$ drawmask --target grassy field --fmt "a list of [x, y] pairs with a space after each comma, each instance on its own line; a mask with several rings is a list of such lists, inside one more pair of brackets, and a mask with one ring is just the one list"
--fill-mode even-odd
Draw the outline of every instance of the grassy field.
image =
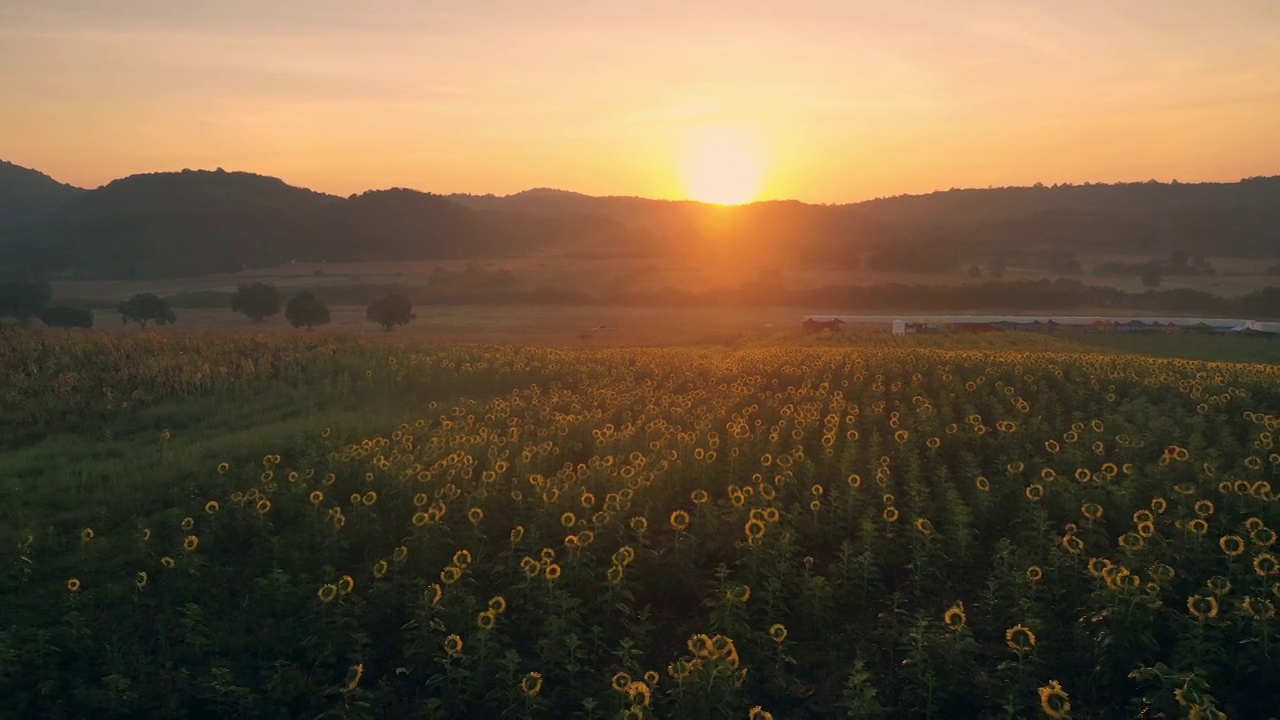
[[10, 515], [0, 532], [0, 693], [13, 717], [306, 717], [727, 718], [894, 717], [1273, 717], [1273, 693], [1259, 678], [1275, 676], [1280, 571], [1275, 549], [1280, 373], [1274, 341], [1250, 337], [804, 336], [777, 327], [669, 347], [590, 347], [568, 327], [611, 321], [584, 315], [557, 335], [507, 336], [506, 344], [441, 344], [431, 333], [251, 332], [9, 332], [0, 339], [0, 498]]

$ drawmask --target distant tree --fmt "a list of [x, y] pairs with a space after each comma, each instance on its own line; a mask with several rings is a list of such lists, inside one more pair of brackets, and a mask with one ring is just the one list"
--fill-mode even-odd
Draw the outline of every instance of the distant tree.
[[1142, 275], [1142, 283], [1144, 287], [1151, 289], [1158, 288], [1161, 284], [1162, 279], [1161, 274], [1158, 268], [1152, 267]]
[[389, 331], [396, 325], [404, 325], [416, 317], [412, 311], [412, 304], [404, 295], [393, 293], [374, 302], [367, 308], [367, 319], [382, 326], [384, 330]]
[[968, 272], [968, 276], [972, 278], [981, 278], [983, 275], [981, 268], [978, 265], [974, 264], [969, 267]]
[[330, 321], [330, 312], [327, 306], [311, 292], [303, 292], [290, 299], [285, 309], [285, 316], [287, 320], [294, 328], [305, 327], [309, 330], [316, 326], [327, 325]]
[[1001, 258], [994, 258], [988, 265], [988, 271], [993, 278], [997, 279], [1002, 279], [1007, 269], [1007, 263]]
[[280, 313], [282, 301], [278, 290], [272, 285], [264, 283], [254, 283], [249, 285], [241, 284], [231, 298], [231, 306], [232, 310], [247, 316], [255, 322], [262, 322], [265, 318]]
[[21, 322], [25, 322], [40, 315], [51, 298], [47, 285], [27, 280], [9, 280], [0, 282], [0, 317], [11, 317]]
[[130, 300], [120, 302], [117, 309], [121, 315], [123, 325], [133, 321], [138, 322], [139, 326], [146, 327], [148, 322], [154, 321], [158, 326], [176, 322], [176, 317], [167, 301], [151, 293], [143, 293], [133, 296]]
[[76, 328], [89, 328], [93, 327], [94, 317], [90, 310], [64, 306], [46, 307], [40, 316], [42, 321], [47, 327]]

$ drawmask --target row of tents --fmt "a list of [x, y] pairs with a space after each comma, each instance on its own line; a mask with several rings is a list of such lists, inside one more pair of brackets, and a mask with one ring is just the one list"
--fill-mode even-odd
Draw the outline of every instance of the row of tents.
[[1280, 322], [1262, 322], [1254, 320], [1209, 318], [1130, 318], [1069, 316], [1037, 317], [1015, 316], [858, 316], [810, 315], [804, 317], [801, 328], [807, 332], [838, 331], [846, 329], [888, 332], [895, 334], [965, 332], [973, 333], [994, 332], [1016, 332], [1067, 333], [1127, 333], [1150, 332], [1171, 334], [1177, 333], [1224, 334], [1232, 333], [1280, 335]]

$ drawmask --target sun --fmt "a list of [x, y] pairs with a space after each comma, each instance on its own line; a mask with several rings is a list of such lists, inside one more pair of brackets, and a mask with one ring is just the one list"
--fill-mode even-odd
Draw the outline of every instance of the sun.
[[687, 135], [682, 153], [682, 174], [687, 197], [704, 202], [728, 205], [742, 204], [753, 200], [760, 192], [764, 177], [764, 164], [758, 144], [746, 129], [726, 126], [692, 128]]

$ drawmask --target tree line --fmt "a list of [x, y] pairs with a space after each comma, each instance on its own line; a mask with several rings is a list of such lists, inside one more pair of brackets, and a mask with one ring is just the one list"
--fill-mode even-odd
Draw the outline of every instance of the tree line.
[[[41, 274], [25, 270], [16, 277], [0, 280], [0, 317], [10, 317], [23, 324], [38, 318], [48, 327], [71, 328], [92, 328], [95, 318], [91, 310], [71, 306], [51, 304], [52, 294], [50, 286]], [[294, 327], [310, 330], [331, 323], [331, 314], [328, 305], [312, 292], [304, 291], [295, 295], [285, 303], [278, 289], [267, 283], [241, 284], [231, 298], [231, 309], [259, 324], [283, 311], [287, 322]], [[177, 323], [177, 316], [169, 301], [153, 293], [139, 293], [115, 306], [123, 324], [137, 323], [141, 328], [151, 324], [161, 326]], [[365, 318], [388, 331], [397, 326], [404, 325], [416, 318], [411, 300], [401, 293], [389, 293], [368, 305]]]

